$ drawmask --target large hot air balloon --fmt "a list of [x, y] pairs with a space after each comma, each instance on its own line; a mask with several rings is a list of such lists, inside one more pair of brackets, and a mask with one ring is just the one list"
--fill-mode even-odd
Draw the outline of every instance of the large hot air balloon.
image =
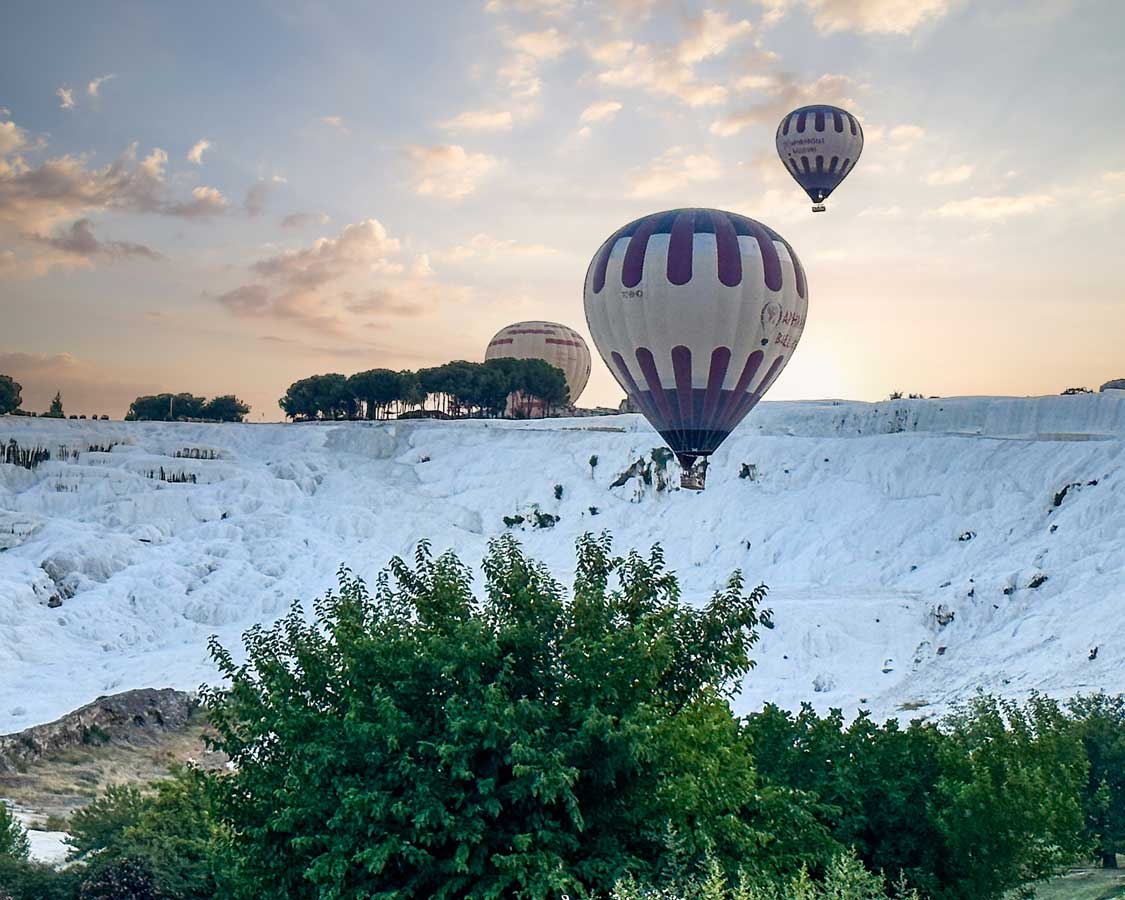
[[824, 212], [823, 202], [854, 168], [863, 148], [863, 131], [858, 121], [849, 112], [830, 105], [814, 105], [799, 108], [786, 115], [779, 124], [776, 135], [776, 147], [780, 158], [793, 177], [814, 202], [813, 212]]
[[603, 359], [625, 391], [675, 453], [684, 471], [682, 486], [701, 490], [704, 470], [691, 471], [697, 459], [710, 455], [765, 394], [787, 364], [802, 334], [807, 310], [807, 288], [804, 270], [790, 244], [771, 228], [741, 215], [712, 209], [680, 209], [648, 215], [625, 226], [608, 238], [593, 257], [585, 280], [584, 305], [590, 332]]
[[565, 325], [542, 321], [525, 321], [509, 325], [497, 332], [487, 346], [485, 360], [500, 358], [541, 359], [563, 371], [569, 393], [569, 401], [573, 406], [584, 389], [591, 373], [591, 356], [585, 341], [580, 334]]

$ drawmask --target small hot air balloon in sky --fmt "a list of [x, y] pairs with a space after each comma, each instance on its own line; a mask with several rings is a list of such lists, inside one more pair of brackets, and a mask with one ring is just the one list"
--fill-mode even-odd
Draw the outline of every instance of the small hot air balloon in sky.
[[691, 471], [697, 459], [710, 455], [765, 394], [787, 364], [801, 336], [807, 311], [807, 286], [804, 270], [790, 244], [774, 230], [748, 217], [712, 209], [680, 209], [644, 216], [613, 233], [595, 253], [585, 279], [584, 302], [589, 330], [602, 358], [628, 395], [674, 451], [684, 471], [683, 487], [702, 489], [702, 471]]
[[814, 105], [799, 108], [786, 115], [779, 124], [776, 135], [776, 147], [782, 162], [793, 177], [812, 199], [814, 212], [824, 212], [823, 202], [854, 168], [863, 148], [863, 130], [856, 118], [844, 110], [830, 105]]
[[585, 341], [580, 334], [565, 325], [542, 321], [525, 321], [509, 325], [497, 332], [486, 347], [485, 360], [501, 358], [540, 359], [562, 370], [568, 387], [570, 404], [574, 405], [587, 384], [591, 370], [591, 355]]

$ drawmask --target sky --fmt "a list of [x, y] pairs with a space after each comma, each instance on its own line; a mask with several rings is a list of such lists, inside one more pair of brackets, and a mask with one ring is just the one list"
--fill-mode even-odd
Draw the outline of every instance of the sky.
[[[280, 419], [277, 400], [292, 381], [312, 374], [482, 359], [489, 338], [510, 321], [557, 320], [587, 334], [581, 286], [591, 256], [606, 237], [629, 220], [660, 209], [711, 205], [760, 219], [786, 236], [807, 269], [811, 303], [802, 343], [769, 397], [881, 399], [894, 390], [932, 395], [1053, 393], [1125, 376], [1125, 250], [1125, 11], [1118, 0], [483, 0], [312, 4], [248, 2], [9, 3], [0, 8], [0, 370], [23, 384], [24, 408], [42, 411], [60, 390], [68, 413], [121, 415], [139, 393], [237, 394], [252, 405], [252, 421]], [[861, 161], [818, 216], [773, 150], [775, 127], [786, 111], [809, 102], [839, 103], [860, 118], [867, 138]], [[616, 405], [623, 393], [598, 359], [581, 405]]]

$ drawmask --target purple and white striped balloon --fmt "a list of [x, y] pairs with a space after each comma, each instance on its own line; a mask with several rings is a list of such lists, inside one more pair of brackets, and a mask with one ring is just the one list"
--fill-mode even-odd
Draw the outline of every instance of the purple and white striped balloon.
[[697, 459], [711, 454], [763, 396], [783, 370], [801, 338], [807, 310], [807, 287], [804, 269], [789, 243], [771, 228], [744, 216], [712, 209], [679, 209], [648, 215], [621, 228], [602, 244], [591, 262], [585, 281], [584, 304], [590, 332], [601, 356], [620, 384], [672, 449], [686, 471]]

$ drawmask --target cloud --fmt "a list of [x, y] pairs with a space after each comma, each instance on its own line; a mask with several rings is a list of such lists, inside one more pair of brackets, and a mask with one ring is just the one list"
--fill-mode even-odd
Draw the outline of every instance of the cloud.
[[623, 107], [619, 101], [605, 100], [595, 102], [587, 106], [580, 115], [579, 122], [585, 125], [612, 120]]
[[863, 210], [858, 213], [858, 217], [885, 218], [900, 218], [904, 212], [901, 206], [895, 205], [885, 207], [871, 207]]
[[105, 83], [115, 78], [116, 74], [109, 74], [97, 77], [90, 81], [87, 86], [87, 91], [90, 97], [98, 97], [101, 86]]
[[330, 217], [325, 213], [313, 213], [299, 212], [286, 215], [280, 222], [281, 227], [286, 228], [301, 228], [308, 227], [312, 225], [324, 225], [331, 221]]
[[736, 87], [753, 90], [754, 84], [769, 84], [763, 91], [769, 95], [753, 105], [718, 118], [710, 125], [710, 132], [721, 137], [730, 137], [752, 126], [766, 126], [773, 129], [785, 114], [797, 107], [813, 102], [831, 103], [847, 107], [854, 107], [854, 102], [848, 95], [855, 86], [853, 81], [847, 76], [835, 74], [825, 74], [810, 83], [799, 82], [791, 75], [764, 76], [760, 75], [745, 76], [736, 83]]
[[629, 197], [642, 198], [669, 193], [693, 184], [714, 181], [721, 177], [722, 171], [720, 163], [713, 157], [705, 153], [690, 153], [679, 147], [668, 150], [653, 161], [647, 169], [633, 174]]
[[244, 208], [249, 216], [256, 217], [264, 211], [269, 195], [280, 185], [286, 183], [286, 179], [276, 175], [269, 179], [260, 179], [248, 189], [244, 202]]
[[823, 34], [844, 31], [879, 34], [909, 34], [924, 24], [942, 19], [951, 9], [953, 0], [757, 0], [758, 5], [764, 8], [762, 24], [767, 27], [780, 21], [791, 8], [801, 6], [811, 15], [814, 27]]
[[959, 184], [965, 182], [972, 176], [974, 169], [973, 165], [964, 164], [948, 168], [936, 170], [927, 176], [926, 183], [932, 186], [946, 186]]
[[557, 58], [568, 49], [573, 46], [573, 41], [561, 33], [557, 28], [553, 27], [539, 31], [525, 32], [514, 36], [507, 41], [513, 49], [539, 60], [552, 60]]
[[531, 31], [508, 35], [505, 42], [513, 53], [509, 61], [499, 68], [497, 74], [514, 98], [526, 100], [538, 95], [542, 86], [539, 71], [541, 64], [555, 60], [573, 45], [573, 41], [552, 26], [541, 31]]
[[[375, 314], [401, 316], [417, 315], [420, 298], [437, 299], [442, 293], [425, 285], [432, 272], [425, 254], [415, 258], [409, 269], [395, 259], [401, 251], [401, 241], [390, 236], [379, 220], [369, 219], [345, 226], [337, 237], [317, 239], [310, 247], [286, 251], [258, 261], [250, 267], [255, 279], [217, 297], [217, 302], [233, 314], [244, 317], [287, 320], [335, 334], [350, 333], [355, 317]], [[372, 278], [383, 282], [372, 288]]]
[[88, 259], [99, 256], [115, 261], [135, 257], [139, 257], [155, 261], [163, 258], [160, 254], [146, 245], [114, 240], [101, 241], [94, 235], [93, 223], [88, 219], [84, 218], [76, 221], [61, 234], [53, 237], [37, 237], [36, 240], [60, 252]]
[[206, 139], [201, 139], [194, 144], [188, 152], [186, 156], [187, 161], [196, 165], [203, 165], [203, 153], [212, 146], [210, 141]]
[[449, 260], [459, 261], [471, 258], [495, 259], [501, 257], [524, 257], [548, 255], [558, 253], [556, 249], [540, 244], [526, 244], [511, 239], [505, 240], [492, 237], [484, 233], [478, 233], [467, 242], [457, 246], [443, 256]]
[[320, 117], [319, 122], [327, 127], [336, 131], [342, 135], [350, 135], [351, 131], [346, 125], [343, 118], [339, 116], [332, 115]]
[[417, 181], [415, 189], [417, 194], [452, 199], [460, 199], [474, 192], [480, 180], [497, 167], [496, 158], [483, 153], [469, 153], [461, 145], [441, 145], [433, 146], [411, 145], [405, 149], [415, 166]]
[[[27, 146], [27, 133], [11, 121], [0, 121], [0, 161], [5, 156], [12, 154]], [[0, 169], [1, 174], [5, 169]]]
[[1054, 199], [1051, 195], [1041, 194], [1031, 195], [999, 196], [984, 197], [978, 196], [962, 200], [948, 202], [930, 213], [939, 217], [954, 218], [964, 218], [989, 221], [1032, 214], [1054, 205]]
[[513, 117], [511, 112], [506, 110], [472, 110], [465, 111], [450, 119], [439, 124], [441, 128], [453, 131], [497, 131], [508, 130], [512, 127]]
[[197, 186], [192, 191], [192, 200], [185, 202], [168, 205], [162, 211], [169, 215], [190, 218], [203, 218], [222, 214], [229, 205], [227, 198], [216, 188], [207, 186]]
[[60, 105], [62, 109], [73, 109], [76, 104], [73, 95], [73, 89], [64, 87], [59, 87], [56, 91], [56, 95], [60, 100]]
[[620, 88], [640, 88], [656, 95], [672, 96], [690, 106], [718, 105], [726, 101], [728, 90], [722, 83], [701, 81], [695, 70], [696, 65], [706, 60], [720, 56], [734, 43], [750, 34], [752, 27], [748, 20], [731, 20], [726, 13], [713, 10], [706, 10], [690, 21], [685, 36], [675, 44], [668, 46], [638, 43], [626, 40], [612, 41], [591, 47], [588, 51], [593, 61], [604, 68], [596, 77], [601, 83]]
[[574, 0], [488, 0], [485, 5], [485, 11], [492, 13], [502, 13], [513, 11], [525, 14], [535, 14], [549, 16], [559, 16], [570, 11], [574, 5]]

